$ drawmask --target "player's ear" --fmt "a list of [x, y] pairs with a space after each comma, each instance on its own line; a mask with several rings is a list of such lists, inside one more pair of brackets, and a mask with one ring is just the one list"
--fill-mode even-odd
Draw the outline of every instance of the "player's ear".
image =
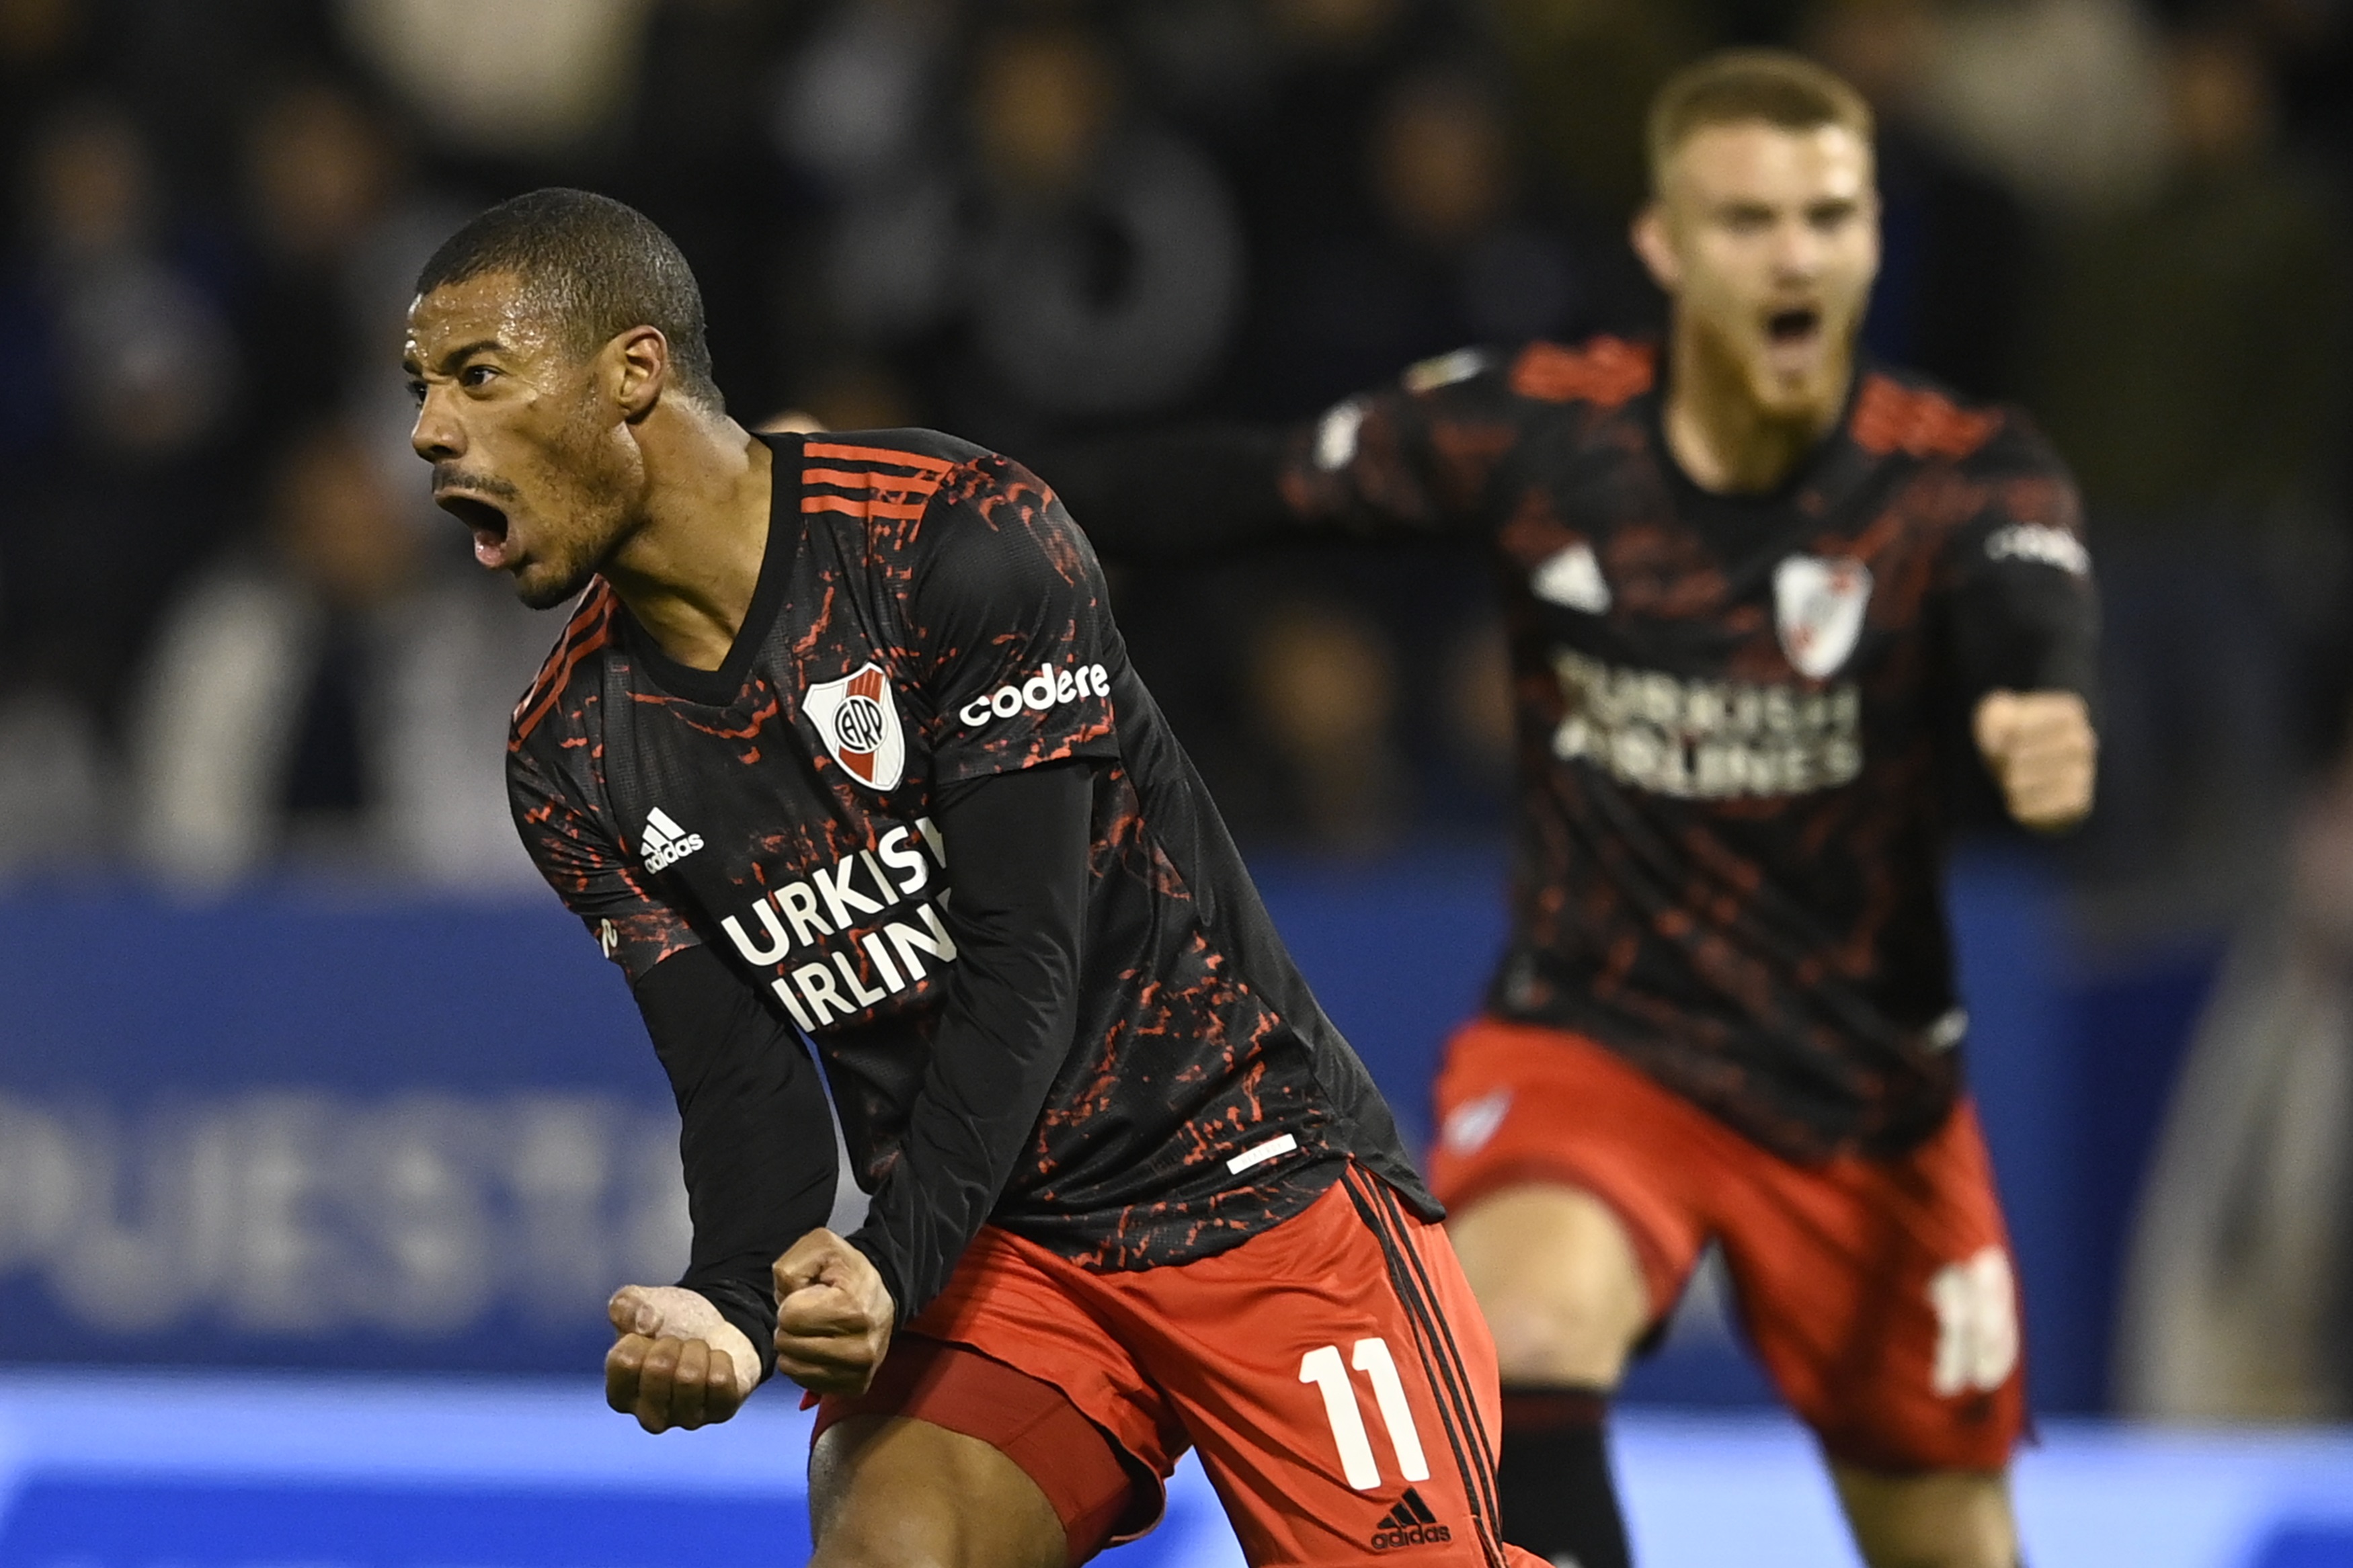
[[669, 359], [667, 341], [658, 328], [642, 324], [615, 336], [603, 350], [605, 378], [626, 419], [633, 423], [644, 417], [656, 405], [668, 379]]
[[1664, 204], [1654, 196], [1636, 214], [1630, 229], [1632, 246], [1659, 288], [1672, 295], [1678, 290], [1682, 277], [1681, 263], [1672, 245]]

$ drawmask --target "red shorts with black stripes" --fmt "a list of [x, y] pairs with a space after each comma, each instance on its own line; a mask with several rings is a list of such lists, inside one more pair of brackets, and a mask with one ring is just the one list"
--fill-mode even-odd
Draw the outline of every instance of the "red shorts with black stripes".
[[865, 1395], [821, 1401], [818, 1433], [850, 1414], [896, 1415], [925, 1420], [991, 1442], [1032, 1475], [1063, 1520], [1074, 1563], [1149, 1529], [1162, 1511], [1162, 1484], [1187, 1447], [1197, 1447], [1252, 1564], [1355, 1563], [1410, 1546], [1415, 1563], [1540, 1568], [1529, 1554], [1502, 1545], [1493, 1527], [1498, 1394], [1493, 1348], [1442, 1230], [1414, 1218], [1384, 1183], [1356, 1168], [1303, 1214], [1213, 1258], [1144, 1270], [1094, 1274], [995, 1226], [981, 1231], [943, 1295], [895, 1340], [877, 1383]]
[[1923, 1144], [1887, 1159], [1846, 1154], [1808, 1165], [1777, 1156], [1592, 1040], [1555, 1029], [1481, 1017], [1454, 1035], [1436, 1089], [1441, 1131], [1430, 1164], [1436, 1193], [1459, 1214], [1486, 1195], [1525, 1183], [1564, 1184], [1588, 1192], [1614, 1211], [1635, 1251], [1656, 1314], [1671, 1310], [1709, 1240], [1720, 1245], [1747, 1337], [1779, 1391], [1834, 1458], [1877, 1470], [1995, 1469], [2004, 1466], [2026, 1422], [2018, 1308], [2008, 1237], [1975, 1110], [1964, 1100]]

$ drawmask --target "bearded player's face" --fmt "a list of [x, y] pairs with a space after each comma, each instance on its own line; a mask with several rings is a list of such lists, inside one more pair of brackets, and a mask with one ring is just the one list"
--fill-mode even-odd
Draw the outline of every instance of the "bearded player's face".
[[521, 599], [536, 608], [551, 607], [576, 595], [627, 534], [633, 518], [637, 474], [621, 408], [607, 395], [598, 355], [582, 359], [567, 345], [548, 312], [512, 273], [492, 273], [442, 287], [411, 304], [403, 363], [420, 410], [411, 436], [414, 449], [432, 465], [433, 500], [472, 531], [476, 559], [486, 568], [512, 573]]
[[1637, 223], [1636, 243], [1661, 285], [1672, 296], [1678, 332], [1694, 334], [1699, 347], [1738, 378], [1761, 412], [1791, 417], [1818, 412], [1842, 395], [1880, 251], [1872, 153], [1865, 140], [1842, 126], [1792, 131], [1758, 121], [1704, 126], [1689, 135], [1667, 160], [1657, 198]]

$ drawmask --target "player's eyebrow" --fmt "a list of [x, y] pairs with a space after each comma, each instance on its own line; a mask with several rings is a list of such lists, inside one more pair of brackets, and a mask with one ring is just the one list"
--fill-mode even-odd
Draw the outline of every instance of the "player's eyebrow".
[[435, 368], [442, 374], [452, 374], [467, 360], [478, 353], [503, 351], [504, 345], [494, 338], [484, 338], [467, 342], [451, 349], [440, 356]]

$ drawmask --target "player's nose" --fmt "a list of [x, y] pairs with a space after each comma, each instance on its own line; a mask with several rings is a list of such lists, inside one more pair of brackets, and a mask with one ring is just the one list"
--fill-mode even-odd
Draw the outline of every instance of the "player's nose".
[[1785, 276], [1810, 278], [1821, 270], [1825, 247], [1821, 237], [1806, 221], [1784, 222], [1776, 227], [1772, 257], [1776, 270]]
[[465, 444], [462, 425], [451, 416], [445, 401], [429, 389], [420, 405], [411, 436], [412, 450], [429, 463], [463, 456]]

